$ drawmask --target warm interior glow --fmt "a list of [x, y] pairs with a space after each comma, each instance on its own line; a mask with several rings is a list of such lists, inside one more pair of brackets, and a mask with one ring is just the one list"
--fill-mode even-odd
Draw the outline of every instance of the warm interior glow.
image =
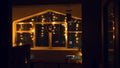
[[[67, 17], [65, 17], [63, 22], [60, 21], [56, 22], [55, 23], [55, 19], [59, 18], [54, 15], [53, 16], [54, 20], [52, 23], [51, 21], [47, 22], [46, 21], [45, 17], [41, 14], [43, 14], [49, 11], [52, 12], [54, 12], [65, 16], [66, 15], [55, 11], [49, 10], [47, 10], [47, 11], [36, 14], [23, 18], [20, 19], [13, 22], [13, 35], [12, 33], [13, 37], [13, 47], [16, 46], [17, 46], [17, 44], [16, 42], [18, 35], [17, 37], [17, 33], [30, 33], [31, 40], [33, 41], [33, 48], [36, 48], [36, 33], [35, 28], [37, 27], [34, 27], [38, 24], [39, 24], [43, 25], [41, 27], [41, 31], [40, 36], [43, 37], [44, 37], [44, 29], [45, 31], [44, 23], [45, 25], [48, 24], [52, 24], [53, 26], [52, 32], [53, 33], [49, 32], [49, 46], [51, 49], [52, 45], [52, 34], [56, 34], [54, 29], [56, 29], [56, 25], [55, 27], [56, 24], [64, 26], [64, 33], [65, 43], [65, 47], [63, 48], [67, 48], [68, 46], [68, 28]], [[73, 31], [69, 31], [69, 33], [75, 33], [75, 37], [76, 43], [79, 43], [78, 33], [80, 33], [80, 31]], [[35, 22], [36, 19], [32, 18], [32, 19], [29, 18], [36, 16], [37, 16], [40, 15], [41, 15], [42, 19], [41, 22]], [[23, 25], [25, 24], [30, 24], [31, 25], [29, 29], [30, 30], [23, 30], [25, 26]], [[26, 19], [30, 19], [30, 21], [32, 22], [21, 22], [19, 21], [28, 20]], [[77, 30], [78, 30], [79, 25], [77, 22], [76, 26]], [[18, 45], [20, 45], [20, 46], [24, 44], [25, 43], [20, 42]], [[81, 21], [81, 18], [79, 18], [72, 16], [72, 17], [76, 19], [80, 19]], [[23, 40], [24, 40], [24, 39], [23, 35], [22, 38], [20, 35], [20, 39]], [[19, 28], [17, 31], [17, 24], [19, 24]]]

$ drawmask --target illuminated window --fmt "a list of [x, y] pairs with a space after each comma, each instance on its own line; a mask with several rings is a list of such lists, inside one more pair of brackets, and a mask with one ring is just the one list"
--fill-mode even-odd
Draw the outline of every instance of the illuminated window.
[[71, 16], [71, 20], [69, 21], [67, 21], [67, 19], [66, 14], [51, 10], [47, 10], [36, 14], [34, 14], [30, 16], [22, 18], [13, 22], [13, 46], [20, 46], [26, 44], [30, 44], [31, 46], [31, 48], [42, 47], [54, 48], [55, 47], [72, 48], [76, 48], [81, 47], [81, 34], [82, 36], [81, 23], [82, 23], [81, 18], [75, 17], [76, 16]]

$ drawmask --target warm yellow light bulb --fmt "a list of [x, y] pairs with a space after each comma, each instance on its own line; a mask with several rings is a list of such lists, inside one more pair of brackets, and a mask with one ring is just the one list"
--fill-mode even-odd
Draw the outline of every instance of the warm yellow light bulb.
[[31, 21], [34, 21], [34, 19], [31, 19]]
[[115, 39], [115, 35], [113, 35], [113, 39]]
[[76, 40], [79, 40], [78, 36], [77, 38], [76, 36]]
[[20, 41], [19, 46], [22, 46], [24, 44], [21, 42]]
[[52, 22], [53, 26], [56, 22]]
[[79, 36], [77, 35], [79, 34], [75, 34], [75, 37]]
[[76, 27], [79, 27], [79, 24], [76, 24]]
[[31, 29], [31, 32], [34, 32], [34, 29]]
[[113, 30], [115, 30], [115, 27], [113, 27]]

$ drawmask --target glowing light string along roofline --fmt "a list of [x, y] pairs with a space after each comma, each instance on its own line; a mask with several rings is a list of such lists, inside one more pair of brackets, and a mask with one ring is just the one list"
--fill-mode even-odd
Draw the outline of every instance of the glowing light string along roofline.
[[[57, 14], [64, 15], [65, 17], [66, 14], [52, 10], [49, 9], [35, 14], [34, 14], [21, 18], [14, 21], [12, 22], [18, 22], [31, 18], [36, 16], [41, 15], [48, 12], [53, 12]], [[73, 16], [71, 17], [79, 20], [81, 20], [83, 19], [75, 16]]]

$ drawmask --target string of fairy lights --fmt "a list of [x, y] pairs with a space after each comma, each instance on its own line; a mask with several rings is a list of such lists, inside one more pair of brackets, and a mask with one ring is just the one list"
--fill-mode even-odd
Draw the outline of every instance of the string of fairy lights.
[[[58, 34], [55, 32], [58, 32], [57, 28], [59, 27], [55, 26], [58, 24], [56, 24], [59, 18], [60, 17], [57, 17], [55, 13], [49, 12], [50, 16], [49, 14], [49, 18], [48, 16], [46, 20], [46, 16], [42, 15], [40, 16], [41, 20], [40, 22], [37, 22], [41, 24], [41, 32], [40, 30], [41, 34], [40, 32], [40, 37], [45, 37], [46, 23], [44, 22], [48, 21], [48, 24], [52, 24], [53, 26], [52, 33], [53, 35]], [[31, 40], [35, 40], [34, 35], [34, 33], [35, 29], [33, 29], [35, 22], [36, 22], [34, 18], [33, 19], [32, 17], [30, 22], [20, 22], [15, 25], [20, 25], [19, 30], [16, 30], [20, 33], [20, 37], [19, 35], [21, 41], [25, 40], [24, 37], [25, 37], [23, 33], [25, 32], [26, 34], [28, 32], [30, 34]], [[71, 24], [71, 23], [76, 25], [74, 26], [75, 30], [76, 31], [71, 30], [73, 31], [68, 31], [68, 29], [69, 25], [68, 25], [67, 21], [67, 17], [65, 16], [64, 15], [64, 20], [61, 22], [65, 22], [67, 23], [62, 23], [57, 25], [62, 25], [64, 28], [64, 36], [67, 40], [68, 36], [68, 34], [71, 33], [73, 33], [76, 41], [75, 42], [77, 44], [79, 44], [80, 36], [78, 35], [82, 33], [79, 33], [80, 30], [79, 29], [81, 25], [80, 26], [80, 21], [76, 20], [75, 20], [70, 23], [68, 24]], [[74, 42], [75, 41], [72, 41], [72, 39], [67, 42], [72, 45]], [[28, 24], [32, 26], [27, 28], [29, 28], [29, 30], [25, 30], [25, 27], [26, 29]], [[24, 44], [23, 42], [19, 42], [19, 44], [20, 46]], [[27, 24], [26, 25], [26, 26], [23, 25]], [[72, 26], [71, 28], [73, 28]]]

